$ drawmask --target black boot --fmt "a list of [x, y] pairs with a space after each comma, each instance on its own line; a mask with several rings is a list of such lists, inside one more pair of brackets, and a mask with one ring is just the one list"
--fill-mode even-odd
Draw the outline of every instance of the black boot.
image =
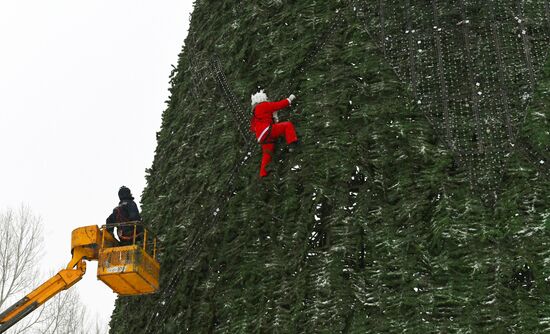
[[301, 147], [300, 142], [298, 139], [297, 141], [293, 142], [292, 143], [288, 145], [288, 151], [291, 153], [299, 153], [301, 151]]

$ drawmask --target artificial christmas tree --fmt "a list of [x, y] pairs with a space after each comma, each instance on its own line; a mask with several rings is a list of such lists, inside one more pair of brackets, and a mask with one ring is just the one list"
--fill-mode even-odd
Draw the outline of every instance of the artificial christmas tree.
[[[252, 333], [343, 333], [541, 332], [549, 329], [549, 192], [548, 174], [550, 67], [547, 57], [550, 35], [549, 1], [427, 1], [419, 3], [403, 0], [370, 2], [352, 1], [271, 1], [255, 2], [196, 0], [189, 34], [172, 78], [171, 96], [158, 137], [158, 145], [142, 201], [143, 218], [162, 237], [162, 292], [141, 298], [119, 298], [111, 323], [112, 333]], [[295, 122], [301, 141], [301, 153], [292, 155], [280, 148], [274, 152], [273, 174], [259, 183], [257, 177], [258, 145], [249, 130], [248, 96], [267, 86], [273, 98], [284, 98], [289, 91], [299, 96], [291, 111], [278, 117]]]

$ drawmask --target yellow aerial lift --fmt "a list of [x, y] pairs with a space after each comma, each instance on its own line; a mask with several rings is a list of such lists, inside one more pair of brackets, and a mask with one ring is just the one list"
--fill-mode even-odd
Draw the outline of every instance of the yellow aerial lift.
[[86, 270], [86, 264], [84, 260], [98, 260], [98, 266], [97, 277], [110, 287], [116, 293], [122, 296], [147, 294], [156, 292], [159, 288], [159, 276], [160, 266], [156, 258], [157, 248], [157, 241], [146, 229], [142, 229], [139, 222], [120, 223], [108, 226], [119, 228], [133, 226], [133, 236], [126, 246], [117, 241], [105, 226], [99, 227], [95, 225], [77, 228], [72, 233], [71, 251], [72, 258], [67, 267], [0, 314], [0, 333], [4, 333], [8, 329], [58, 293], [69, 288], [82, 278]]

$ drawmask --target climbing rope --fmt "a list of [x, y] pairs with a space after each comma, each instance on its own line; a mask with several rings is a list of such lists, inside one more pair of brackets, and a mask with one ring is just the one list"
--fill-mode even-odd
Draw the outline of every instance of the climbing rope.
[[332, 35], [345, 21], [342, 15], [343, 10], [337, 10], [335, 16], [328, 22], [329, 26], [326, 28], [316, 40], [316, 42], [306, 53], [303, 59], [295, 68], [290, 74], [291, 80], [286, 87], [286, 92], [291, 92], [299, 88], [299, 83], [296, 83], [298, 79], [305, 74], [305, 69], [308, 65], [312, 64], [314, 60], [322, 49], [326, 46]]

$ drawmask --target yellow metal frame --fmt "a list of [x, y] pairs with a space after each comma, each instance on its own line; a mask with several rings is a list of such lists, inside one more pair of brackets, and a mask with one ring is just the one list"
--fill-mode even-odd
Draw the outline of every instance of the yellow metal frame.
[[125, 296], [130, 295], [154, 293], [159, 289], [158, 282], [160, 267], [158, 263], [138, 245], [123, 246], [105, 249], [100, 252], [97, 276], [101, 280], [119, 295]]
[[[155, 293], [159, 288], [159, 278], [160, 266], [156, 259], [157, 248], [157, 242], [156, 238], [144, 228], [143, 233], [138, 235], [137, 231], [138, 225], [134, 222], [115, 224], [114, 227], [122, 227], [133, 226], [132, 242], [128, 245], [121, 245], [113, 247], [105, 247], [105, 239], [102, 240], [102, 246], [99, 253], [97, 277], [110, 287], [116, 293], [122, 296]], [[107, 230], [107, 226], [102, 226], [101, 230], [104, 237], [109, 236], [113, 237]], [[152, 245], [152, 249], [148, 251], [148, 239], [151, 238]]]

